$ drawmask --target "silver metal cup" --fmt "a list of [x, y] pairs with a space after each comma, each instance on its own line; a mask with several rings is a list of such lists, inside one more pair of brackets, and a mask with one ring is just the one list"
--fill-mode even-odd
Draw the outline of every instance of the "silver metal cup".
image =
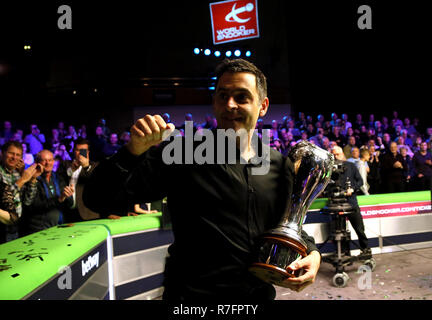
[[329, 182], [334, 164], [334, 156], [325, 150], [307, 141], [301, 141], [294, 146], [289, 153], [288, 157], [294, 165], [294, 182], [291, 196], [287, 201], [286, 210], [279, 224], [274, 228], [264, 233], [258, 240], [258, 248], [257, 261], [250, 266], [249, 270], [258, 277], [267, 282], [275, 284], [280, 286], [284, 286], [283, 282], [286, 278], [298, 275], [287, 269], [290, 264], [299, 258], [306, 256], [307, 246], [301, 235], [302, 226], [309, 208], [313, 202], [324, 190]]

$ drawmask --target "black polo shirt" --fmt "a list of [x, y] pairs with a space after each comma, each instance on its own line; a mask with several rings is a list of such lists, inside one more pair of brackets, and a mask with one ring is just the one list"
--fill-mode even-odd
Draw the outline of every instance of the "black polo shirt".
[[[260, 234], [276, 226], [282, 217], [293, 185], [293, 167], [292, 162], [270, 147], [270, 161], [268, 173], [264, 175], [251, 174], [255, 165], [250, 163], [216, 164], [165, 164], [161, 157], [165, 143], [151, 149], [139, 157], [132, 156], [124, 147], [108, 160], [101, 162], [86, 185], [83, 196], [85, 204], [91, 209], [104, 215], [124, 211], [128, 203], [152, 202], [167, 196], [175, 242], [170, 246], [165, 273], [165, 296], [174, 299], [184, 297], [194, 299], [262, 297], [269, 299], [274, 298], [275, 292], [274, 288], [255, 277], [247, 271], [254, 258], [255, 241]], [[317, 250], [313, 239], [304, 233], [303, 236], [308, 245], [308, 251]]]

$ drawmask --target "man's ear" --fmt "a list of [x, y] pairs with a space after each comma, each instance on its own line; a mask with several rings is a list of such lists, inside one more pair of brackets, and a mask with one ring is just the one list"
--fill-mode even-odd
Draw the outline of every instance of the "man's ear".
[[268, 97], [265, 97], [262, 102], [261, 104], [260, 113], [259, 111], [259, 116], [261, 117], [265, 116], [265, 115], [267, 112], [269, 105], [269, 101]]

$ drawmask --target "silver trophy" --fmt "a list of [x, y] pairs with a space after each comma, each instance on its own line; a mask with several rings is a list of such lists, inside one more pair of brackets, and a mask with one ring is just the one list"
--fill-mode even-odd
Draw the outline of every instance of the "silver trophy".
[[261, 235], [257, 243], [258, 244], [257, 261], [252, 264], [249, 269], [254, 275], [267, 282], [284, 287], [283, 281], [289, 277], [294, 277], [299, 274], [286, 269], [290, 264], [299, 258], [307, 256], [306, 252], [307, 246], [301, 236], [302, 226], [309, 208], [315, 199], [323, 192], [330, 180], [334, 164], [334, 156], [330, 153], [307, 141], [301, 141], [294, 146], [289, 153], [288, 158], [294, 163], [294, 179], [292, 195], [287, 201], [285, 212], [280, 222], [275, 228], [268, 231]]

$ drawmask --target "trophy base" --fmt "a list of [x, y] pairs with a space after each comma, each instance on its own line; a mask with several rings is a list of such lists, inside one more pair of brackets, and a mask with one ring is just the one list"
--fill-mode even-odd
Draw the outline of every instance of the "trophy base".
[[261, 239], [258, 255], [258, 261], [252, 264], [249, 268], [250, 272], [262, 280], [269, 283], [280, 286], [285, 287], [284, 281], [288, 278], [299, 276], [301, 270], [291, 271], [288, 268], [291, 263], [301, 258], [306, 256], [306, 248], [295, 240], [277, 235], [264, 235]]

